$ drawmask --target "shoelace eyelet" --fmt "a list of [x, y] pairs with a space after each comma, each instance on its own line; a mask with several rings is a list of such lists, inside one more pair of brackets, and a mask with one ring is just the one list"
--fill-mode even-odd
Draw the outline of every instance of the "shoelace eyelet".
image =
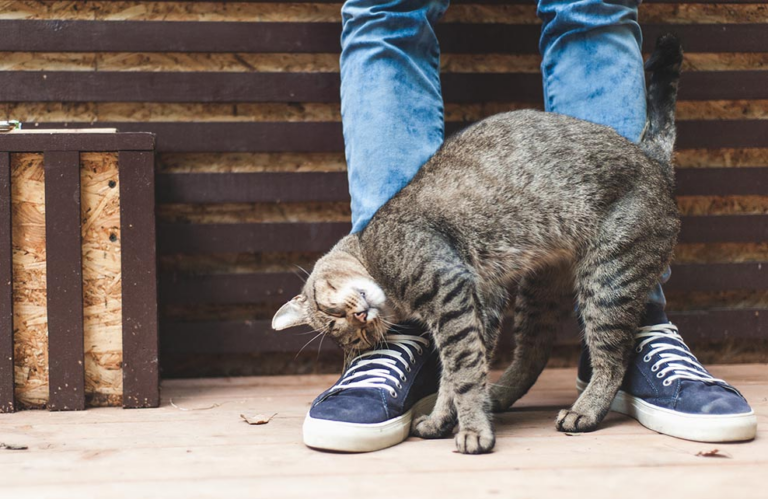
[[667, 379], [662, 382], [663, 386], [667, 386], [667, 387], [671, 385], [672, 384], [671, 380]]
[[654, 372], [658, 371], [659, 367], [655, 365], [653, 367], [652, 365], [651, 371]]
[[635, 353], [639, 353], [642, 352], [642, 348], [640, 347], [636, 347], [635, 351], [637, 352]]
[[417, 354], [421, 355], [423, 352], [423, 350], [419, 348], [418, 350], [417, 348]]
[[391, 393], [390, 391], [390, 396], [395, 399], [399, 398], [398, 397], [398, 396], [397, 392], [393, 391]]
[[410, 373], [412, 370], [410, 366], [406, 366], [405, 368], [406, 372]]
[[407, 381], [407, 377], [403, 375], [403, 376], [400, 377], [400, 379], [402, 382], [406, 382]]
[[656, 377], [660, 379], [664, 377], [664, 374], [662, 372], [658, 372], [660, 373], [657, 373]]
[[646, 363], [650, 361], [651, 360], [651, 356], [650, 355], [646, 355], [643, 359], [644, 362]]
[[399, 389], [402, 389], [402, 385], [400, 383], [396, 383], [396, 387]]

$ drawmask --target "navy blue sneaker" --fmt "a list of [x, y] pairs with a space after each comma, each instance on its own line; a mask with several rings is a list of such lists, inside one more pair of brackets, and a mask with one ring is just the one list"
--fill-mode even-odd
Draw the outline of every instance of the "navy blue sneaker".
[[435, 402], [439, 383], [440, 365], [438, 356], [427, 338], [416, 334], [403, 334], [410, 329], [405, 328], [387, 336], [387, 344], [377, 349], [362, 354], [352, 360], [337, 383], [318, 397], [313, 403], [303, 425], [304, 444], [317, 449], [350, 452], [368, 452], [382, 449], [398, 444], [408, 437], [412, 420], [416, 417], [431, 412]]
[[[635, 334], [635, 354], [621, 388], [611, 406], [612, 410], [632, 417], [648, 428], [657, 432], [684, 439], [706, 442], [727, 442], [751, 440], [755, 438], [757, 422], [755, 414], [743, 396], [733, 387], [724, 381], [713, 377], [699, 362], [687, 346], [672, 323], [640, 327]], [[577, 388], [582, 392], [591, 376], [591, 367], [588, 352], [584, 349], [579, 365]]]

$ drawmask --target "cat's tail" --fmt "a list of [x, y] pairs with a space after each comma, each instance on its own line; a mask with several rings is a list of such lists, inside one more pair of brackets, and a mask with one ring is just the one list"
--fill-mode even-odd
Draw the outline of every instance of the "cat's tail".
[[652, 72], [647, 97], [647, 125], [640, 146], [647, 155], [663, 165], [668, 166], [670, 175], [672, 175], [671, 167], [674, 143], [676, 138], [675, 117], [675, 108], [683, 54], [679, 40], [672, 34], [661, 35], [657, 41], [654, 51], [645, 65], [646, 71]]

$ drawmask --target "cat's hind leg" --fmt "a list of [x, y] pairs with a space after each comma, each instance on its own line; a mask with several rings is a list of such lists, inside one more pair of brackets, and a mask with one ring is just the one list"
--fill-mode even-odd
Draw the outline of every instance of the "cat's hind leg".
[[585, 327], [584, 338], [590, 352], [593, 374], [587, 387], [570, 410], [561, 410], [556, 419], [556, 428], [561, 431], [572, 432], [593, 431], [604, 418], [622, 382], [632, 354], [634, 333], [639, 324], [648, 294], [667, 264], [672, 245], [660, 234], [654, 234], [654, 228], [646, 226], [636, 218], [611, 225], [606, 224], [596, 240], [600, 242], [591, 247], [576, 266], [576, 285], [579, 310]]
[[528, 392], [540, 375], [548, 361], [558, 326], [573, 308], [573, 282], [570, 262], [561, 262], [529, 274], [520, 281], [516, 293], [513, 317], [514, 321], [514, 344], [513, 361], [496, 383], [491, 385], [490, 391], [493, 411], [503, 411]]

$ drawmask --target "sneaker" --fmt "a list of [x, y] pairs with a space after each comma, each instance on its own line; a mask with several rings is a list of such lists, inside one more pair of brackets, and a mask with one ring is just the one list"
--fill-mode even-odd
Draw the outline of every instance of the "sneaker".
[[387, 335], [387, 344], [378, 349], [364, 353], [353, 359], [337, 383], [318, 397], [313, 403], [305, 419], [303, 430], [304, 443], [308, 446], [317, 449], [348, 452], [368, 452], [386, 448], [404, 441], [409, 435], [412, 418], [431, 412], [436, 399], [440, 374], [439, 358], [427, 338], [415, 334], [405, 334], [400, 329], [397, 334]]
[[[757, 423], [756, 415], [739, 391], [724, 381], [713, 377], [699, 362], [684, 342], [675, 325], [667, 323], [639, 328], [635, 334], [636, 352], [620, 389], [611, 406], [612, 410], [634, 418], [646, 427], [657, 432], [684, 439], [705, 442], [731, 442], [755, 439]], [[582, 353], [579, 365], [577, 387], [581, 392], [585, 389], [591, 376], [591, 364], [586, 348]]]

